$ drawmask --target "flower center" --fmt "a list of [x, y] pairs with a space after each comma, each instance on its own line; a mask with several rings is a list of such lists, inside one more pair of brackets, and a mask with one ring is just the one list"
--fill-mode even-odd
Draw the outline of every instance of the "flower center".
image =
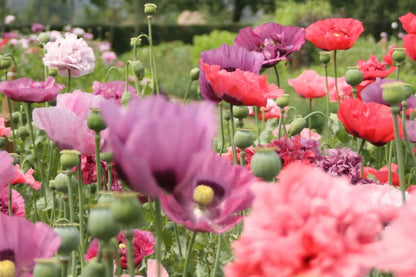
[[12, 261], [8, 260], [2, 260], [4, 261], [0, 261], [0, 276], [3, 277], [15, 277], [16, 271], [15, 265]]
[[214, 198], [214, 191], [210, 186], [204, 185], [198, 185], [194, 190], [193, 197], [194, 201], [203, 207], [208, 205], [211, 204]]

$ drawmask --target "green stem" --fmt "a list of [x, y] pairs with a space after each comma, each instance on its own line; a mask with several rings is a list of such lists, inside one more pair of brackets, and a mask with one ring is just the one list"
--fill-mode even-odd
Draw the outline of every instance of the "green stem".
[[236, 147], [234, 141], [234, 134], [235, 130], [234, 125], [233, 106], [234, 105], [230, 103], [230, 114], [231, 128], [230, 137], [232, 149], [233, 157], [233, 163], [236, 164], [237, 162], [237, 158]]
[[326, 108], [327, 115], [326, 113], [327, 121], [327, 128], [328, 126], [330, 110], [330, 95], [329, 88], [328, 77], [328, 73], [327, 64], [324, 64], [324, 68], [325, 80], [327, 97], [326, 98]]
[[111, 72], [115, 71], [117, 74], [117, 80], [121, 78], [121, 74], [119, 69], [117, 67], [113, 66], [111, 66], [107, 71], [105, 78], [105, 81], [107, 81]]
[[183, 102], [186, 103], [188, 94], [190, 90], [192, 82], [194, 81], [192, 80], [191, 79], [188, 83], [184, 96], [184, 98]]
[[398, 119], [397, 117], [399, 113], [400, 108], [397, 106], [392, 106], [391, 109], [393, 116], [393, 121], [395, 137], [395, 142], [397, 159], [398, 165], [399, 177], [400, 187], [402, 194], [402, 198], [403, 204], [406, 200], [406, 196], [405, 193], [406, 191], [404, 173], [404, 161], [403, 157], [401, 141], [399, 129]]
[[71, 223], [74, 223], [74, 203], [72, 185], [72, 179], [71, 177], [72, 173], [71, 169], [68, 170], [64, 172], [69, 176], [70, 181], [68, 184], [68, 195], [69, 213], [69, 219]]
[[152, 19], [151, 15], [147, 16], [148, 28], [148, 36], [150, 60], [150, 66], [152, 77], [153, 84], [153, 88], [156, 89], [156, 94], [159, 95], [159, 88], [157, 75], [156, 66], [153, 50], [152, 30], [151, 23]]
[[396, 66], [397, 67], [396, 74], [396, 81], [399, 81], [399, 76], [401, 65], [401, 63], [397, 63]]
[[337, 67], [336, 56], [337, 50], [334, 50], [334, 74], [336, 94], [337, 95], [338, 107], [339, 109], [340, 104], [340, 100], [338, 88], [337, 73]]
[[178, 247], [178, 249], [180, 257], [183, 257], [182, 249], [180, 240], [179, 235], [178, 228], [176, 223], [174, 223], [173, 226], [174, 226], [175, 236], [177, 241]]
[[278, 134], [277, 138], [280, 139], [282, 134], [281, 133], [282, 128], [283, 120], [285, 113], [284, 109], [282, 107], [280, 111], [281, 111], [281, 112], [278, 124]]
[[157, 275], [155, 276], [160, 277], [161, 275], [161, 253], [162, 233], [162, 224], [161, 211], [160, 200], [156, 198], [155, 203], [155, 215], [156, 235], [156, 246], [155, 253], [157, 264]]
[[196, 236], [197, 232], [193, 232], [187, 251], [185, 260], [185, 264], [184, 265], [182, 277], [187, 277], [188, 273], [189, 262], [193, 248], [193, 246]]
[[[308, 120], [309, 137], [310, 139], [311, 137], [311, 131], [312, 121], [312, 117], [309, 117]], [[312, 112], [312, 98], [309, 98], [309, 114], [313, 113]]]
[[10, 183], [8, 183], [8, 208], [9, 216], [13, 216], [12, 205], [12, 184]]
[[[45, 82], [48, 77], [48, 70], [46, 64], [45, 66], [45, 62], [43, 65], [44, 71], [44, 78]], [[46, 53], [45, 44], [45, 43], [42, 43], [43, 49], [43, 55], [44, 57]]]
[[82, 258], [85, 252], [85, 239], [84, 218], [84, 193], [82, 180], [81, 161], [79, 158], [79, 160], [77, 168], [78, 182], [77, 180], [78, 191], [78, 201], [79, 209], [80, 239], [80, 244], [79, 249], [81, 260], [80, 258], [81, 264], [81, 268], [82, 270], [85, 266], [85, 259]]
[[128, 266], [128, 272], [130, 277], [134, 277], [135, 271], [134, 259], [133, 246], [133, 230], [129, 229], [127, 230], [125, 230], [125, 234], [127, 246], [127, 250]]
[[273, 68], [274, 68], [274, 70], [276, 78], [276, 83], [279, 88], [280, 88], [280, 80], [278, 71], [276, 63]]
[[224, 125], [223, 110], [223, 105], [222, 101], [219, 105], [220, 119], [221, 138], [221, 147], [219, 152], [220, 156], [223, 152], [225, 145]]
[[216, 256], [212, 272], [211, 276], [214, 277], [216, 276], [216, 272], [218, 267], [220, 256], [222, 244], [222, 234], [219, 234], [218, 237], [218, 242]]
[[95, 137], [95, 154], [96, 170], [97, 188], [97, 190], [101, 190], [101, 184], [102, 186], [101, 177], [101, 168], [100, 149], [100, 144], [101, 136], [99, 132], [96, 132]]
[[70, 92], [71, 90], [71, 73], [70, 69], [67, 70], [68, 74], [68, 83], [67, 92]]
[[256, 137], [258, 141], [260, 136], [260, 132], [259, 115], [259, 107], [255, 106], [253, 106], [254, 116], [255, 123], [256, 127]]
[[9, 97], [5, 96], [4, 95], [3, 100], [4, 100], [4, 96], [7, 99], [8, 109], [9, 109], [10, 123], [11, 128], [13, 136], [13, 147], [12, 151], [17, 153], [15, 143], [16, 145], [16, 136], [15, 131], [16, 127], [14, 125], [13, 118], [12, 120], [13, 105], [12, 101]]

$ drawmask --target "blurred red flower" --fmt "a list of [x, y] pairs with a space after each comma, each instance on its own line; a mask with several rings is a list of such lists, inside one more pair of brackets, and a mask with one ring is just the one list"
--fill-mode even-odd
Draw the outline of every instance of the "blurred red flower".
[[[348, 133], [366, 140], [377, 146], [381, 146], [394, 139], [393, 121], [391, 112], [389, 107], [382, 104], [372, 102], [366, 103], [358, 99], [348, 99], [342, 102], [338, 111], [338, 118], [344, 125]], [[400, 127], [401, 123], [399, 123]]]
[[[371, 54], [368, 60], [368, 61], [363, 60], [359, 60], [356, 65], [360, 68], [359, 69], [363, 74], [363, 80], [375, 80], [376, 78], [377, 77], [384, 78], [388, 76], [394, 71], [396, 70], [396, 67], [390, 65], [390, 66], [391, 67], [387, 68], [388, 63], [383, 57], [383, 61], [379, 62], [377, 58], [372, 54]], [[387, 53], [386, 58], [388, 60], [389, 53], [388, 55]], [[390, 55], [391, 57], [391, 53], [389, 51]]]
[[354, 44], [357, 39], [361, 34], [364, 30], [362, 22], [351, 18], [329, 18], [331, 19], [320, 20], [316, 22], [311, 24], [306, 30], [305, 38], [314, 44], [317, 48], [328, 51], [335, 50], [345, 50], [351, 48]]
[[408, 34], [404, 36], [403, 37], [403, 47], [405, 48], [405, 52], [409, 58], [410, 57], [412, 60], [416, 61], [416, 34]]
[[[377, 170], [371, 167], [365, 167], [363, 168], [363, 172], [364, 178], [368, 178], [369, 176], [367, 175], [372, 175], [382, 184], [388, 183], [388, 167], [387, 165]], [[392, 162], [391, 167], [392, 181], [392, 185], [396, 186], [400, 186], [399, 177], [398, 172], [397, 174], [398, 169], [398, 165]]]
[[400, 17], [399, 18], [399, 19], [402, 24], [404, 30], [409, 34], [416, 34], [416, 15], [410, 12]]

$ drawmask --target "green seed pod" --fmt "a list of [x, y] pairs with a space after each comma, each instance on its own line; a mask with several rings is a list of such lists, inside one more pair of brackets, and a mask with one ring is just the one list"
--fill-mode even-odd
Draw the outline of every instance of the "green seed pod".
[[223, 116], [224, 118], [224, 120], [229, 121], [231, 119], [231, 115], [229, 111], [225, 111]]
[[196, 68], [191, 69], [190, 74], [190, 79], [195, 81], [199, 79], [200, 69], [198, 67], [194, 67]]
[[143, 80], [143, 79], [145, 75], [145, 68], [142, 62], [138, 60], [131, 62], [133, 70], [133, 71], [135, 75], [139, 81]]
[[48, 70], [48, 74], [49, 76], [53, 76], [53, 77], [57, 75], [58, 73], [58, 72], [57, 68], [51, 67], [49, 67]]
[[46, 43], [50, 41], [50, 37], [48, 33], [43, 32], [38, 35], [38, 40], [42, 43]]
[[62, 191], [60, 192], [67, 193], [68, 191], [68, 187], [70, 184], [70, 179], [68, 175], [62, 172], [57, 174], [54, 180], [54, 186], [57, 191]]
[[93, 237], [105, 241], [109, 241], [113, 237], [117, 235], [121, 229], [120, 225], [114, 218], [110, 210], [110, 203], [104, 203], [102, 204], [97, 204], [91, 207], [90, 215], [88, 219], [88, 230]]
[[290, 137], [298, 134], [305, 128], [306, 124], [306, 120], [303, 118], [295, 118], [290, 125], [289, 129], [288, 130], [288, 137]]
[[116, 221], [127, 226], [131, 226], [138, 222], [145, 222], [145, 221], [142, 215], [142, 210], [141, 205], [138, 199], [138, 194], [133, 192], [116, 193], [116, 191], [113, 195], [113, 199], [110, 209], [113, 216]]
[[144, 4], [144, 13], [147, 15], [152, 15], [156, 13], [157, 5], [153, 3], [148, 3]]
[[12, 64], [12, 59], [10, 57], [2, 56], [0, 58], [0, 69], [5, 69], [9, 68]]
[[130, 46], [133, 47], [136, 45], [136, 47], [137, 47], [141, 46], [141, 42], [142, 42], [141, 38], [135, 37], [134, 37], [130, 39]]
[[113, 161], [113, 152], [109, 151], [111, 152], [100, 153], [100, 156], [101, 160], [102, 160], [108, 163]]
[[18, 111], [12, 113], [12, 120], [13, 124], [18, 124], [20, 120], [20, 112], [16, 112]]
[[249, 116], [249, 110], [247, 106], [233, 106], [233, 116], [238, 119], [243, 119]]
[[282, 95], [278, 98], [275, 100], [277, 105], [282, 109], [283, 108], [289, 105], [289, 96], [288, 94], [284, 94]]
[[404, 48], [395, 48], [393, 51], [392, 56], [393, 60], [397, 63], [401, 63], [402, 62], [406, 59], [406, 55], [404, 51]]
[[40, 259], [35, 259], [36, 264], [33, 270], [33, 277], [60, 277], [61, 273], [58, 266], [58, 260], [54, 258], [38, 258]]
[[94, 132], [99, 132], [107, 127], [106, 125], [99, 109], [92, 109], [91, 113], [88, 116], [87, 120], [87, 124], [90, 129], [96, 131]]
[[106, 268], [104, 264], [104, 263], [96, 261], [97, 260], [91, 260], [85, 267], [82, 272], [81, 277], [99, 277], [106, 276]]
[[16, 135], [24, 140], [26, 138], [29, 136], [29, 133], [26, 127], [27, 126], [19, 126], [16, 131]]
[[325, 51], [323, 51], [319, 53], [319, 59], [322, 64], [328, 64], [330, 62], [331, 56], [331, 52]]
[[259, 177], [266, 181], [272, 181], [280, 171], [282, 167], [281, 160], [279, 156], [276, 152], [274, 148], [258, 148], [256, 152], [253, 156], [251, 160], [251, 169], [253, 174], [257, 177]]
[[347, 83], [348, 84], [355, 87], [356, 86], [361, 83], [363, 79], [363, 75], [361, 71], [357, 68], [349, 68], [345, 74], [345, 80]]
[[80, 243], [80, 233], [78, 229], [79, 224], [71, 223], [56, 223], [54, 229], [55, 232], [60, 235], [61, 239], [61, 244], [58, 250], [62, 255], [67, 256], [74, 250], [77, 249]]
[[253, 135], [251, 131], [247, 129], [238, 129], [235, 134], [234, 137], [234, 144], [238, 147], [242, 149], [244, 149], [252, 145], [254, 140], [254, 139]]
[[80, 152], [76, 150], [63, 150], [59, 152], [61, 153], [60, 160], [61, 165], [64, 170], [67, 169], [71, 169], [79, 164], [80, 160]]
[[391, 83], [386, 83], [382, 85], [383, 90], [382, 97], [384, 101], [392, 105], [396, 105], [409, 98], [413, 93], [413, 89], [412, 85], [406, 83], [400, 82], [389, 82]]

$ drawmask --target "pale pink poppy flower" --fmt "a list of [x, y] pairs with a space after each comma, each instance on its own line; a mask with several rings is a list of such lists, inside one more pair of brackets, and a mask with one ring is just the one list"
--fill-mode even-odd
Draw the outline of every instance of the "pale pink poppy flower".
[[[13, 189], [12, 190], [12, 215], [14, 216], [18, 216], [25, 217], [25, 201], [21, 194], [17, 191]], [[9, 191], [8, 187], [4, 187], [3, 189], [0, 189], [0, 213], [4, 214], [9, 215]]]
[[116, 56], [115, 52], [111, 51], [106, 51], [102, 53], [101, 57], [104, 63], [109, 65], [113, 64], [116, 59], [117, 59], [117, 54]]
[[59, 38], [63, 36], [62, 35], [61, 32], [60, 32], [56, 30], [53, 30], [49, 32], [50, 41], [55, 41]]
[[[56, 107], [39, 108], [33, 109], [33, 121], [38, 128], [44, 130], [50, 138], [60, 150], [67, 149], [75, 149], [86, 155], [95, 153], [95, 139], [94, 141], [95, 132], [87, 127], [87, 121], [88, 116], [92, 108], [99, 108], [100, 102], [108, 101], [101, 96], [76, 90], [72, 93], [62, 94], [58, 95]], [[110, 150], [106, 140], [107, 136], [106, 129], [101, 132], [102, 137], [101, 144], [101, 150], [105, 152]]]
[[102, 83], [98, 81], [94, 81], [92, 85], [94, 95], [100, 95], [104, 97], [106, 99], [115, 99], [119, 104], [121, 103], [121, 99], [123, 95], [126, 91], [130, 94], [132, 99], [138, 99], [138, 97], [136, 91], [132, 86], [128, 85], [126, 90], [126, 84], [124, 81], [120, 81], [116, 80], [117, 81], [104, 82]]
[[4, 188], [2, 187], [7, 187], [9, 182], [10, 182], [16, 178], [17, 174], [16, 170], [13, 164], [14, 159], [13, 158], [8, 152], [4, 151], [0, 151], [0, 189]]
[[111, 43], [107, 41], [103, 41], [99, 42], [99, 43], [98, 47], [101, 52], [109, 51], [111, 48]]
[[33, 223], [23, 217], [9, 216], [0, 213], [0, 232], [1, 236], [0, 243], [0, 263], [6, 260], [10, 261], [15, 266], [15, 276], [26, 276], [31, 273], [35, 265], [35, 258], [49, 258], [53, 256], [58, 249], [61, 243], [61, 238], [51, 227], [46, 224], [41, 222]]
[[58, 73], [63, 76], [68, 76], [68, 72], [69, 70], [72, 77], [77, 77], [88, 74], [94, 70], [95, 62], [94, 52], [82, 38], [77, 38], [76, 34], [68, 33], [63, 37], [59, 37], [53, 42], [48, 42], [45, 46], [46, 53], [43, 59], [44, 64], [49, 67], [53, 67], [58, 69]]
[[312, 70], [304, 70], [297, 78], [289, 79], [288, 82], [290, 86], [292, 86], [296, 93], [297, 93], [303, 98], [311, 99], [312, 98], [318, 98], [322, 97], [326, 95], [326, 88], [325, 77], [319, 75], [316, 71]]
[[[147, 262], [147, 273], [146, 277], [157, 277], [157, 271], [158, 261], [154, 259], [148, 259]], [[162, 265], [161, 268], [160, 277], [169, 277], [169, 275], [165, 268]], [[128, 275], [124, 274], [125, 275], [120, 275], [123, 277], [129, 277]], [[137, 276], [139, 277], [143, 277], [145, 276], [139, 275]]]
[[288, 165], [278, 176], [278, 183], [256, 183], [252, 186], [255, 196], [253, 206], [250, 215], [246, 218], [242, 235], [233, 245], [235, 260], [225, 268], [225, 276], [230, 277], [237, 276], [241, 277], [248, 276], [313, 276], [328, 277], [332, 276], [345, 277], [359, 277], [368, 275], [375, 264], [370, 258], [377, 254], [376, 246], [387, 219], [393, 214], [391, 210], [397, 209], [394, 200], [391, 206], [387, 200], [386, 206], [381, 205], [378, 200], [374, 200], [371, 194], [363, 193], [362, 189], [350, 184], [346, 178], [332, 177], [320, 169], [297, 162]]
[[76, 27], [71, 30], [72, 33], [77, 35], [79, 37], [83, 36], [83, 35], [85, 32], [85, 30], [79, 27]]

